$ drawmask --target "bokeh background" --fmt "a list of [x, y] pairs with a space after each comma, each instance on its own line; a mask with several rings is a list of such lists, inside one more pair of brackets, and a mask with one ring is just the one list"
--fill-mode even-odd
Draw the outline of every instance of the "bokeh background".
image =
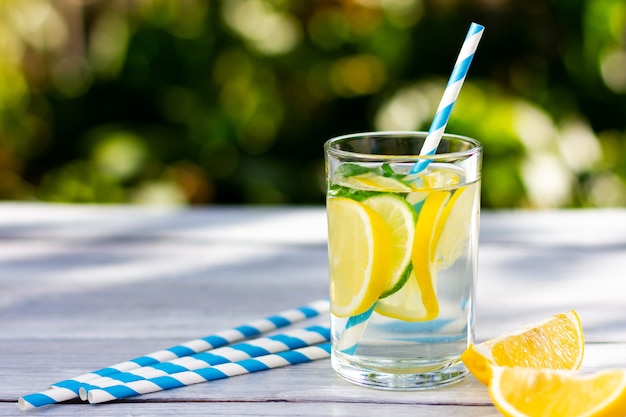
[[626, 4], [624, 0], [50, 0], [0, 0], [0, 199], [84, 203], [130, 203], [184, 205], [233, 204], [324, 204], [323, 142], [333, 136], [361, 131], [427, 129], [470, 23], [474, 20], [487, 28], [446, 131], [475, 137], [485, 144], [483, 205], [486, 209], [626, 206]]

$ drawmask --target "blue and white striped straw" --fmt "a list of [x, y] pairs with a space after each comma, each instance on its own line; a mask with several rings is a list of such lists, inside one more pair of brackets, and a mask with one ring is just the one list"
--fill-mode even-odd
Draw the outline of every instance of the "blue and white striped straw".
[[358, 344], [365, 330], [369, 319], [375, 308], [376, 304], [374, 304], [366, 311], [358, 315], [352, 316], [347, 321], [344, 332], [341, 335], [337, 343], [337, 349], [341, 352], [351, 355], [355, 355]]
[[330, 328], [322, 326], [312, 326], [307, 328], [295, 330], [281, 334], [268, 337], [254, 339], [247, 342], [224, 347], [174, 360], [140, 368], [126, 372], [117, 373], [91, 381], [80, 388], [80, 397], [83, 401], [88, 399], [87, 394], [90, 390], [108, 387], [135, 381], [149, 379], [185, 371], [192, 371], [231, 362], [239, 361], [251, 358], [309, 346], [329, 341], [330, 337]]
[[285, 310], [274, 315], [210, 335], [200, 339], [196, 339], [162, 350], [69, 379], [52, 384], [50, 389], [21, 397], [18, 401], [20, 409], [25, 410], [36, 408], [78, 398], [80, 389], [85, 383], [98, 378], [147, 366], [167, 361], [223, 346], [249, 338], [311, 318], [318, 316], [329, 311], [329, 303], [325, 298], [294, 309]]
[[319, 345], [306, 347], [258, 357], [241, 361], [223, 364], [193, 371], [185, 371], [155, 378], [130, 382], [114, 386], [90, 390], [87, 395], [90, 403], [94, 404], [175, 388], [216, 380], [228, 378], [234, 376], [262, 371], [285, 366], [309, 362], [329, 357], [330, 343], [324, 343]]
[[[477, 48], [484, 31], [484, 26], [473, 22], [469, 29], [446, 87], [431, 125], [427, 136], [421, 150], [420, 155], [432, 155], [435, 153], [451, 114], [454, 105], [457, 99]], [[430, 163], [429, 159], [424, 159], [419, 161], [414, 165], [409, 174], [415, 174], [421, 172]]]
[[[458, 56], [454, 67], [431, 125], [427, 136], [421, 150], [420, 155], [425, 156], [434, 154], [441, 139], [453, 108], [467, 74], [478, 45], [484, 31], [484, 26], [472, 22]], [[369, 310], [359, 315], [350, 317], [342, 334], [337, 344], [338, 351], [348, 354], [354, 354], [375, 306], [374, 304]], [[424, 158], [415, 163], [408, 175], [417, 174], [424, 170], [430, 162], [429, 158]]]

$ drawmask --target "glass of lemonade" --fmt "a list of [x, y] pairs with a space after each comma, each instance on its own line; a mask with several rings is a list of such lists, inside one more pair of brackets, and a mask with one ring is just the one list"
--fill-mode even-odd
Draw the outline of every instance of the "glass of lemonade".
[[459, 381], [468, 373], [460, 360], [461, 354], [473, 340], [480, 202], [482, 148], [479, 142], [467, 137], [444, 134], [434, 155], [419, 156], [427, 132], [380, 132], [348, 135], [331, 139], [325, 143], [332, 349], [331, 360], [333, 368], [344, 378], [356, 384], [387, 389], [426, 389]]

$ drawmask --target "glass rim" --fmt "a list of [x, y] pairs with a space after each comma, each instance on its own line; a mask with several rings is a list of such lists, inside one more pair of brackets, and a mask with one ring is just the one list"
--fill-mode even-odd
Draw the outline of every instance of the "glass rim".
[[333, 145], [342, 142], [359, 137], [366, 138], [401, 136], [408, 137], [421, 137], [425, 138], [429, 133], [425, 131], [373, 131], [348, 134], [334, 137], [326, 141], [324, 145], [324, 150], [330, 155], [340, 158], [356, 158], [362, 160], [376, 160], [374, 161], [397, 159], [409, 159], [413, 161], [424, 159], [429, 160], [441, 160], [469, 157], [482, 152], [482, 144], [476, 139], [466, 136], [444, 133], [441, 139], [454, 139], [468, 143], [473, 147], [462, 151], [439, 153], [427, 155], [413, 154], [388, 154], [364, 153], [345, 150], [334, 148]]

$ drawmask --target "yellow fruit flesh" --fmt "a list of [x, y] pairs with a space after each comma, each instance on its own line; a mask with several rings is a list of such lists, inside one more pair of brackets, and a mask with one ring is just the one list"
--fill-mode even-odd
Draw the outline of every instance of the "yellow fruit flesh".
[[391, 245], [387, 226], [379, 214], [370, 208], [354, 200], [346, 198], [329, 198], [327, 204], [328, 216], [331, 313], [339, 317], [348, 317], [360, 314], [366, 311], [374, 304], [386, 287], [389, 279], [389, 261], [391, 253]]
[[447, 219], [439, 217], [443, 207], [451, 194], [447, 191], [431, 191], [425, 201], [419, 214], [416, 227], [415, 236], [412, 252], [412, 261], [415, 275], [420, 289], [421, 289], [422, 301], [426, 310], [426, 315], [424, 320], [431, 320], [436, 318], [439, 313], [439, 305], [436, 292], [436, 275], [432, 269], [431, 256], [435, 235], [436, 226], [439, 219], [444, 224]]
[[491, 368], [497, 366], [558, 369], [565, 370], [575, 370], [580, 367], [584, 353], [584, 338], [580, 321], [576, 312], [572, 310], [567, 313], [556, 315], [540, 323], [528, 326], [519, 331], [492, 339], [477, 345], [471, 345], [461, 356], [462, 360], [473, 375], [482, 383], [488, 385], [492, 375]]
[[448, 268], [465, 252], [467, 248], [470, 230], [472, 230], [472, 222], [478, 222], [478, 212], [479, 208], [476, 204], [478, 200], [477, 195], [478, 185], [475, 183], [455, 190], [449, 200], [440, 217], [441, 219], [437, 225], [433, 239], [433, 245], [431, 253], [431, 262], [435, 271], [444, 270]]
[[[437, 273], [443, 265], [447, 268], [460, 256], [467, 241], [467, 233], [461, 232], [468, 230], [473, 212], [475, 185], [458, 188], [453, 192], [440, 190], [436, 190], [423, 194], [426, 196], [418, 217], [411, 255], [413, 268], [413, 273], [408, 280], [415, 279], [415, 283], [407, 282], [399, 291], [388, 297], [379, 300], [376, 311], [382, 315], [407, 321], [422, 321], [435, 319], [439, 313], [439, 303], [436, 290], [437, 284]], [[424, 196], [416, 200], [423, 201]]]
[[390, 271], [390, 279], [386, 288], [381, 297], [385, 297], [399, 290], [406, 281], [411, 271], [411, 249], [414, 238], [415, 219], [416, 215], [412, 206], [407, 203], [403, 198], [398, 195], [387, 193], [364, 199], [363, 204], [371, 208], [379, 214], [385, 222], [388, 228], [391, 244]]
[[411, 187], [396, 179], [373, 174], [366, 174], [362, 175], [349, 177], [343, 181], [344, 184], [355, 188], [377, 191], [400, 192], [407, 192], [412, 190]]
[[389, 317], [405, 321], [413, 322], [418, 321], [424, 321], [428, 316], [427, 310], [422, 301], [422, 294], [417, 279], [413, 273], [411, 273], [403, 287], [398, 291], [391, 295], [378, 301], [375, 311], [380, 314]]
[[[457, 216], [455, 225], [461, 223], [468, 231], [475, 192], [469, 193], [464, 186], [453, 191], [432, 189], [441, 186], [451, 186], [458, 185], [459, 179], [457, 174], [442, 170], [433, 172], [421, 179], [422, 191], [409, 193], [405, 198], [391, 194], [386, 195], [399, 200], [408, 207], [420, 204], [416, 226], [408, 233], [403, 233], [402, 227], [409, 227], [406, 214], [401, 223], [388, 212], [380, 212], [380, 207], [372, 206], [382, 217], [389, 228], [391, 245], [390, 276], [387, 287], [381, 294], [381, 298], [376, 305], [376, 311], [383, 315], [407, 321], [420, 321], [436, 319], [439, 314], [439, 302], [437, 296], [437, 271], [443, 269], [441, 259], [446, 261], [445, 267], [450, 266], [461, 254], [467, 240], [467, 232], [457, 236], [455, 228], [446, 227], [450, 216]], [[364, 174], [340, 179], [340, 183], [350, 187], [397, 193], [414, 189], [396, 179], [372, 174]], [[470, 195], [464, 198], [463, 204], [456, 204], [461, 195]], [[345, 287], [349, 294], [353, 294], [356, 289]], [[345, 305], [353, 305], [354, 301], [342, 300]], [[367, 205], [369, 199], [365, 199], [362, 204]], [[360, 306], [354, 311], [362, 311]], [[410, 185], [415, 186], [419, 181]], [[467, 206], [468, 199], [471, 206]]]
[[568, 372], [540, 369], [513, 367], [494, 367], [493, 372], [493, 379], [489, 389], [490, 395], [494, 404], [505, 416], [514, 417], [590, 417], [608, 416], [622, 417], [626, 408], [626, 370], [609, 370], [586, 376], [576, 376]]

